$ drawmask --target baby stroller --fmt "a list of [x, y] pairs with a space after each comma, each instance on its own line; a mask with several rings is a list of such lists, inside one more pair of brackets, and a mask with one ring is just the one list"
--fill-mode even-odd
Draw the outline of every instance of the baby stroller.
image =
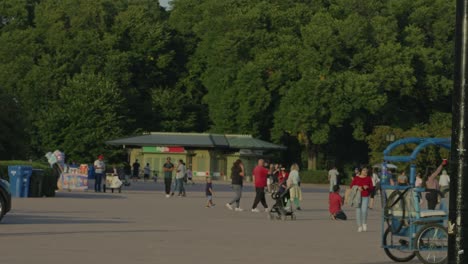
[[289, 216], [292, 220], [296, 220], [296, 216], [293, 211], [292, 204], [291, 202], [289, 206], [286, 206], [288, 202], [290, 199], [290, 193], [289, 188], [287, 188], [285, 183], [281, 183], [279, 187], [278, 191], [272, 193], [272, 197], [275, 201], [275, 202], [270, 211], [268, 217], [270, 220], [277, 219], [286, 220]]

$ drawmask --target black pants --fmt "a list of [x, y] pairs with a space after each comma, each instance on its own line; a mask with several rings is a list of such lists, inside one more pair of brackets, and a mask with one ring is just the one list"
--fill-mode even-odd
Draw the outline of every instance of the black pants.
[[438, 195], [437, 191], [430, 190], [429, 189], [427, 194], [426, 192], [426, 199], [428, 203], [428, 209], [431, 210], [435, 210], [436, 206], [438, 202]]
[[166, 177], [164, 178], [165, 190], [166, 194], [170, 194], [171, 190], [171, 188], [172, 178], [168, 178]]
[[264, 208], [268, 208], [268, 206], [266, 202], [264, 189], [263, 187], [259, 188], [256, 187], [255, 190], [256, 190], [256, 194], [255, 199], [253, 204], [252, 209], [255, 209], [257, 206], [260, 201], [264, 207]]
[[347, 220], [347, 216], [346, 215], [343, 211], [340, 211], [336, 213], [335, 218], [338, 219], [343, 220]]

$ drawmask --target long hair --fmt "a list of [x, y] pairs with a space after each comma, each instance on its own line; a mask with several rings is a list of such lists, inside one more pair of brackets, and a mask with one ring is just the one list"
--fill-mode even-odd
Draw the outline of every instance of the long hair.
[[292, 165], [290, 170], [293, 171], [294, 170], [299, 171], [299, 167], [297, 163], [296, 163], [292, 164]]
[[240, 166], [241, 163], [242, 165], [242, 160], [241, 159], [237, 159], [233, 164], [232, 169], [239, 168]]

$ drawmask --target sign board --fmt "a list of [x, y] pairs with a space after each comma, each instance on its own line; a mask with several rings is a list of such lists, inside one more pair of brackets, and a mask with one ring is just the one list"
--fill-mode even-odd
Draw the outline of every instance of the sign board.
[[182, 147], [143, 147], [143, 152], [150, 153], [185, 153], [185, 149]]
[[66, 172], [62, 173], [59, 179], [58, 185], [59, 189], [66, 190], [88, 190], [88, 167], [86, 164], [82, 164], [79, 168], [71, 168]]

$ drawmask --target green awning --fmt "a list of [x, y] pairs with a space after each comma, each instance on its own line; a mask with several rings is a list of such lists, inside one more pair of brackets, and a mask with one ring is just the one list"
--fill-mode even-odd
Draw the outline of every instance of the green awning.
[[174, 133], [154, 132], [154, 133], [106, 141], [106, 144], [111, 145], [122, 145], [128, 147], [160, 146], [175, 146], [187, 148], [194, 148], [201, 149], [205, 148], [222, 149], [240, 149], [263, 150], [284, 150], [286, 147], [261, 140], [256, 139], [249, 135], [227, 135], [203, 133]]

